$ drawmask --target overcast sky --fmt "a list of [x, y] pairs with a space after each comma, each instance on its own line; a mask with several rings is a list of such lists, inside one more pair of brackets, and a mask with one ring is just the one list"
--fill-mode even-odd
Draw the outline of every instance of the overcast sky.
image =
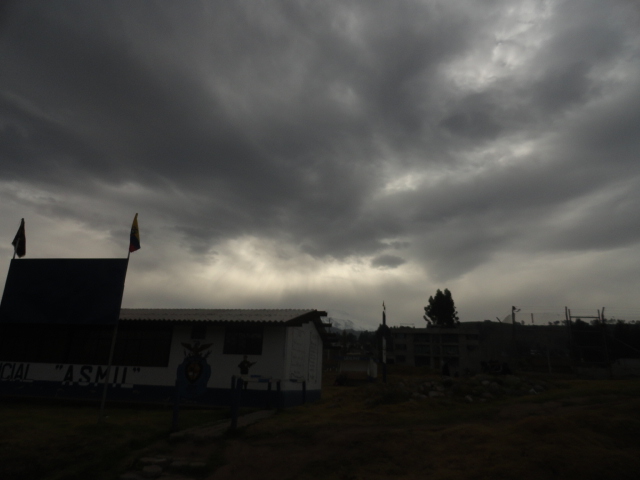
[[604, 306], [609, 315], [638, 318], [640, 309], [640, 6], [633, 0], [306, 1], [32, 1], [0, 2], [0, 279], [3, 285], [13, 251], [11, 243], [22, 218], [26, 218], [27, 258], [126, 257], [133, 214], [138, 213], [142, 249], [131, 256], [123, 306], [130, 307], [222, 308], [316, 308], [365, 328], [376, 328], [384, 300], [390, 324], [424, 326], [423, 307], [438, 288], [450, 288], [462, 321], [503, 318], [515, 304], [524, 314], [563, 311], [564, 306], [594, 314]]

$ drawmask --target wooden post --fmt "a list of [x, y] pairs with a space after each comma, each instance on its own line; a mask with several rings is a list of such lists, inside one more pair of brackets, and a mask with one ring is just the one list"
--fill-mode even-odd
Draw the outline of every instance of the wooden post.
[[302, 403], [305, 404], [306, 402], [306, 380], [303, 380], [302, 385]]
[[572, 353], [573, 347], [573, 341], [571, 327], [571, 320], [569, 308], [565, 306], [565, 316], [566, 322], [568, 329], [569, 335], [570, 353]]
[[600, 324], [602, 331], [602, 336], [605, 361], [607, 365], [609, 374], [609, 379], [613, 379], [613, 375], [612, 366], [609, 354], [607, 342], [607, 329], [604, 316], [604, 306], [601, 314], [598, 310], [598, 315], [600, 318]]
[[550, 331], [548, 331], [546, 336], [547, 342], [547, 348], [546, 350], [548, 366], [549, 373], [552, 373], [552, 365], [551, 361], [550, 356], [551, 343], [552, 335]]
[[279, 379], [277, 382], [277, 396], [276, 403], [277, 409], [278, 411], [282, 410], [282, 404], [283, 402], [281, 396], [282, 395], [281, 388], [281, 382]]
[[176, 382], [175, 395], [174, 402], [172, 420], [172, 424], [171, 431], [174, 432], [179, 429], [179, 414], [180, 402], [181, 398], [179, 386], [177, 380]]
[[386, 307], [383, 301], [383, 307], [382, 320], [383, 318], [382, 326], [383, 324], [382, 333], [382, 361], [383, 379], [383, 383], [387, 384], [387, 364], [386, 335], [387, 331], [386, 324]]
[[233, 430], [237, 429], [238, 411], [239, 405], [244, 381], [240, 378], [237, 378], [234, 387], [231, 392], [231, 420], [230, 429]]
[[573, 369], [574, 365], [574, 352], [573, 354], [574, 344], [572, 330], [571, 313], [569, 309], [565, 305], [565, 312], [566, 322], [569, 334], [569, 357], [570, 365]]
[[515, 324], [516, 320], [516, 307], [512, 305], [512, 353], [512, 361], [513, 365], [511, 367], [512, 369], [515, 368], [517, 362], [516, 359], [517, 355], [516, 340], [515, 330], [516, 326]]
[[106, 400], [108, 386], [110, 373], [117, 336], [118, 327], [119, 319], [117, 319], [113, 332], [108, 362], [106, 373], [106, 376], [103, 387], [103, 392], [101, 401], [99, 419], [99, 423], [102, 423], [104, 420], [104, 411]]
[[[103, 387], [103, 391], [100, 408], [98, 423], [102, 423], [104, 420], [104, 410], [106, 401], [108, 385], [110, 380], [109, 378], [111, 369], [117, 336], [121, 305], [120, 305], [115, 323], [109, 355], [106, 375]], [[124, 292], [127, 271], [131, 252], [129, 252], [127, 258], [120, 296], [120, 304], [122, 303], [122, 299]]]

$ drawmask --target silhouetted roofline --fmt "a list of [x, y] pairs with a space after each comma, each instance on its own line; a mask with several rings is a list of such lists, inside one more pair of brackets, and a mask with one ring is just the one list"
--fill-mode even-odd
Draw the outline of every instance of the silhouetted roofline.
[[249, 323], [283, 323], [290, 324], [299, 321], [308, 321], [315, 317], [323, 317], [328, 313], [312, 309], [183, 309], [161, 308], [121, 308], [120, 315], [120, 321], [154, 321], [187, 322], [232, 323], [242, 322]]

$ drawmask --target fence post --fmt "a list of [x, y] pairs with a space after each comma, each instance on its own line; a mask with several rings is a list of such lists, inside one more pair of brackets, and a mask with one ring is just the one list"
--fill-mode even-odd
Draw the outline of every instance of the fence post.
[[306, 380], [303, 380], [302, 385], [302, 403], [305, 404], [306, 402]]
[[235, 375], [233, 380], [236, 380], [236, 383], [232, 389], [231, 394], [231, 422], [230, 429], [234, 431], [237, 427], [238, 414], [238, 410], [242, 388], [244, 381], [240, 378], [235, 379]]
[[282, 399], [281, 382], [279, 379], [277, 382], [277, 397], [276, 401], [277, 409], [278, 411], [282, 410]]
[[173, 410], [171, 431], [176, 432], [179, 427], [179, 414], [181, 395], [180, 389], [176, 381], [175, 396]]

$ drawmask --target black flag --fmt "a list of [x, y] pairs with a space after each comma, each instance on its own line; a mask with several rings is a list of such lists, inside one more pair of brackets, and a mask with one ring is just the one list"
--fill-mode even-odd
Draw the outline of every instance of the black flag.
[[16, 234], [12, 243], [14, 247], [14, 256], [16, 255], [20, 258], [26, 255], [26, 243], [25, 226], [24, 217]]

